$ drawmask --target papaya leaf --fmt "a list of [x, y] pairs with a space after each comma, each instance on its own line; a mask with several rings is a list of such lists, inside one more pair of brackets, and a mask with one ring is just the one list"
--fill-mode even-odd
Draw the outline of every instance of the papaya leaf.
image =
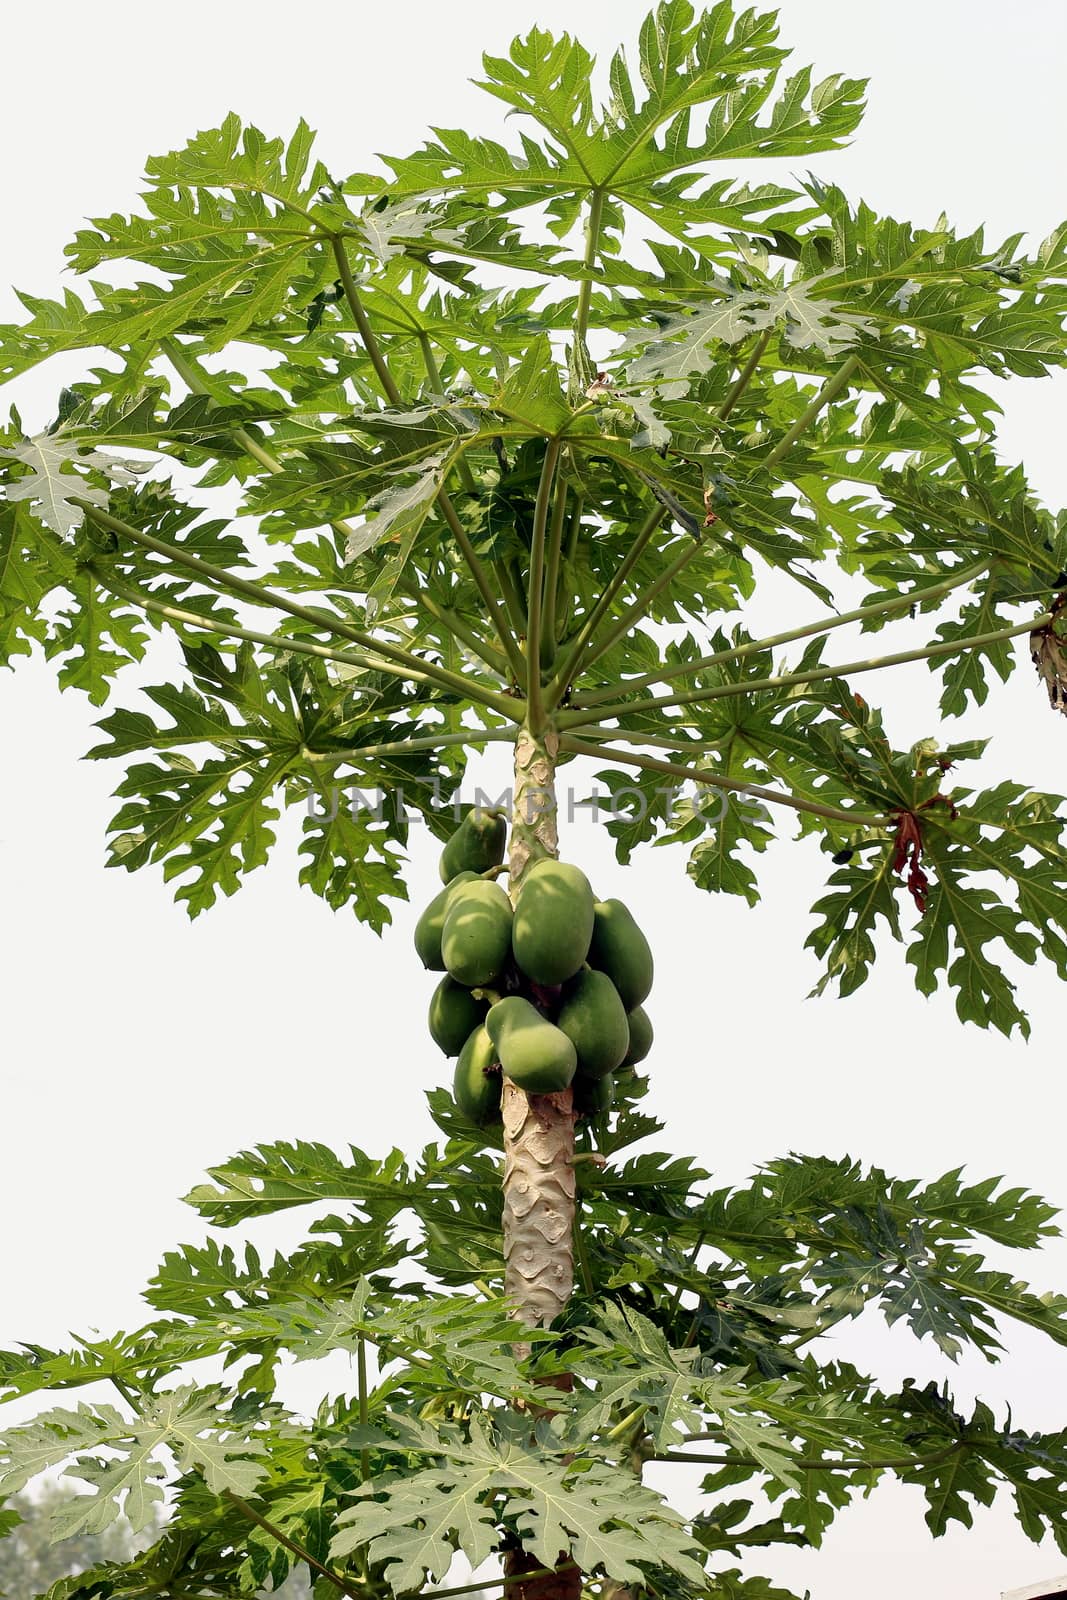
[[[0, 1436], [0, 1493], [13, 1494], [43, 1471], [74, 1458], [67, 1472], [93, 1486], [90, 1493], [60, 1504], [54, 1520], [54, 1537], [65, 1538], [79, 1532], [101, 1532], [122, 1510], [136, 1531], [150, 1524], [162, 1502], [165, 1465], [157, 1453], [166, 1446], [181, 1472], [195, 1466], [202, 1471], [212, 1492], [252, 1493], [266, 1470], [260, 1461], [265, 1445], [254, 1437], [246, 1437], [220, 1405], [221, 1391], [184, 1386], [145, 1402], [139, 1416], [126, 1420], [112, 1405], [80, 1406], [75, 1410], [54, 1410]], [[112, 1453], [104, 1459], [95, 1454], [102, 1449]]]
[[619, 1581], [640, 1581], [642, 1567], [663, 1568], [700, 1584], [704, 1572], [695, 1544], [657, 1494], [636, 1484], [628, 1471], [597, 1462], [567, 1463], [543, 1433], [533, 1448], [526, 1428], [504, 1413], [492, 1429], [474, 1419], [466, 1438], [452, 1432], [434, 1437], [430, 1450], [443, 1453], [441, 1461], [396, 1482], [372, 1480], [359, 1491], [358, 1503], [341, 1514], [330, 1552], [335, 1561], [366, 1545], [374, 1560], [384, 1562], [387, 1579], [396, 1593], [445, 1576], [457, 1545], [475, 1568], [490, 1555], [498, 1540], [501, 1516], [512, 1519], [526, 1549], [545, 1566], [554, 1566], [563, 1551], [584, 1570], [600, 1568]]
[[150, 468], [148, 463], [123, 459], [98, 450], [82, 451], [76, 441], [59, 434], [40, 434], [0, 450], [0, 455], [30, 467], [29, 473], [5, 483], [2, 491], [9, 502], [25, 501], [34, 509], [34, 513], [46, 527], [64, 537], [80, 526], [84, 519], [84, 508], [72, 503], [75, 496], [105, 508], [108, 504], [108, 493], [89, 482], [73, 468], [80, 467], [101, 472], [120, 484], [129, 484]]
[[716, 286], [722, 298], [708, 305], [707, 301], [685, 303], [684, 309], [653, 330], [638, 329], [628, 335], [615, 353], [625, 359], [628, 351], [644, 346], [643, 353], [627, 363], [628, 383], [656, 382], [665, 398], [679, 398], [687, 393], [691, 379], [709, 370], [715, 360], [713, 345], [734, 346], [753, 333], [781, 325], [783, 340], [797, 349], [814, 349], [828, 359], [842, 356], [860, 340], [875, 331], [873, 323], [843, 305], [813, 296], [811, 291], [827, 274], [805, 281], [794, 280], [782, 287], [770, 285], [765, 289], [735, 291], [726, 282]]
[[323, 1144], [300, 1141], [263, 1146], [240, 1154], [227, 1164], [207, 1169], [214, 1183], [199, 1185], [185, 1198], [214, 1226], [232, 1226], [244, 1219], [326, 1199], [352, 1199], [371, 1214], [379, 1214], [383, 1205], [388, 1215], [395, 1215], [410, 1201], [414, 1186], [400, 1152], [395, 1151], [383, 1162], [376, 1162], [353, 1147], [349, 1165]]
[[349, 561], [354, 561], [385, 539], [398, 543], [404, 553], [408, 553], [433, 505], [455, 459], [455, 449], [447, 447], [421, 459], [416, 475], [411, 482], [382, 490], [367, 502], [366, 510], [371, 513], [364, 522], [349, 538], [346, 556]]
[[354, 795], [351, 800], [336, 792], [319, 796], [304, 818], [300, 881], [322, 896], [334, 910], [350, 904], [358, 918], [379, 933], [392, 920], [386, 899], [406, 900], [408, 895], [402, 874], [402, 834], [385, 817], [384, 803], [380, 808], [380, 818], [360, 814]]
[[95, 336], [90, 330], [90, 312], [82, 300], [68, 288], [64, 290], [63, 302], [41, 298], [16, 290], [19, 301], [30, 314], [30, 320], [20, 325], [12, 324], [0, 326], [0, 382], [6, 382], [61, 352], [85, 347], [95, 342]]
[[584, 1330], [583, 1337], [595, 1354], [587, 1366], [579, 1357], [578, 1370], [589, 1376], [603, 1377], [597, 1355], [613, 1364], [618, 1354], [625, 1354], [626, 1365], [608, 1385], [606, 1397], [599, 1393], [583, 1419], [587, 1428], [600, 1429], [607, 1423], [611, 1405], [646, 1406], [647, 1428], [656, 1449], [663, 1451], [683, 1442], [685, 1433], [701, 1431], [710, 1412], [727, 1440], [776, 1479], [789, 1484], [796, 1481], [790, 1457], [795, 1453], [787, 1437], [760, 1410], [760, 1398], [746, 1394], [736, 1383], [740, 1374], [721, 1371], [706, 1365], [699, 1349], [671, 1350], [661, 1330], [635, 1310], [617, 1308], [609, 1303], [601, 1312], [601, 1328]]
[[0, 662], [10, 664], [14, 656], [31, 653], [34, 643], [44, 643], [50, 630], [43, 612], [44, 600], [58, 588], [66, 588], [73, 578], [74, 565], [71, 553], [58, 536], [38, 524], [23, 507], [13, 504], [0, 504]]
[[169, 754], [156, 763], [132, 765], [116, 792], [125, 802], [112, 820], [111, 864], [133, 871], [150, 860], [162, 861], [166, 879], [193, 876], [175, 892], [193, 917], [212, 906], [220, 893], [231, 896], [238, 889], [243, 874], [265, 864], [275, 839], [273, 825], [280, 812], [273, 800], [293, 762], [289, 752], [264, 755], [247, 747], [197, 766], [185, 756]]
[[89, 572], [81, 571], [64, 582], [73, 602], [58, 614], [52, 633], [45, 646], [46, 657], [64, 656], [57, 676], [61, 687], [74, 687], [84, 690], [93, 706], [105, 704], [111, 690], [111, 681], [123, 667], [143, 659], [146, 646], [146, 635], [142, 616], [101, 588]]
[[146, 160], [146, 175], [161, 189], [220, 189], [258, 194], [302, 215], [316, 203], [321, 192], [330, 186], [330, 178], [323, 164], [310, 161], [315, 134], [301, 118], [287, 145], [281, 138], [267, 138], [253, 125], [242, 125], [241, 119], [232, 111], [218, 128], [199, 133], [180, 150]]

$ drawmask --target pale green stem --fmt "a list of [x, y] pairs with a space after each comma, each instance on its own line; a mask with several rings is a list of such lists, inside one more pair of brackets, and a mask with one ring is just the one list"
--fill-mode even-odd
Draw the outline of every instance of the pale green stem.
[[640, 1404], [606, 1433], [605, 1440], [613, 1441], [623, 1437], [635, 1426], [648, 1411], [648, 1404]]
[[363, 1600], [363, 1591], [336, 1572], [321, 1563], [306, 1549], [288, 1536], [279, 1528], [229, 1489], [223, 1491], [227, 1498], [241, 1511], [244, 1516], [265, 1530], [280, 1544], [352, 1600]]
[[633, 538], [629, 548], [589, 615], [580, 627], [567, 657], [547, 687], [545, 693], [545, 704], [550, 710], [557, 705], [583, 664], [584, 653], [597, 628], [644, 552], [650, 540], [665, 516], [665, 508], [657, 503]]
[[586, 1295], [592, 1298], [596, 1293], [582, 1229], [581, 1212], [581, 1205], [579, 1200], [575, 1205], [573, 1228], [575, 1257]]
[[[933, 660], [995, 645], [1046, 625], [1052, 620], [1052, 613], [1044, 613], [1023, 624], [974, 636], [968, 639], [944, 642], [908, 651], [816, 669], [752, 680], [722, 684], [684, 694], [657, 696], [634, 702], [619, 702], [600, 706], [587, 715], [598, 722], [628, 713], [673, 707], [685, 707], [718, 699], [788, 688], [844, 677], [923, 660]], [[580, 726], [588, 718], [585, 710], [560, 713], [559, 727]]]
[[859, 365], [858, 357], [853, 356], [848, 358], [837, 372], [823, 386], [793, 426], [765, 458], [762, 464], [766, 470], [775, 467], [817, 418], [822, 410], [843, 392]]
[[566, 559], [571, 563], [575, 559], [580, 532], [582, 514], [584, 507], [584, 495], [578, 494], [575, 498], [568, 529]]
[[676, 665], [632, 679], [622, 680], [608, 687], [575, 697], [574, 704], [582, 708], [594, 706], [611, 699], [622, 688], [628, 692], [705, 670], [723, 663], [736, 661], [805, 638], [824, 634], [846, 625], [866, 621], [875, 616], [922, 606], [972, 581], [988, 569], [990, 562], [986, 560], [965, 568], [938, 584], [865, 605], [822, 622], [806, 625]]
[[420, 330], [417, 335], [425, 369], [434, 393], [443, 396], [444, 391], [443, 381], [434, 354], [431, 340], [426, 332]]
[[[435, 392], [440, 395], [444, 394], [443, 382], [437, 365], [429, 335], [424, 331], [419, 331], [418, 340], [428, 378]], [[477, 486], [469, 463], [464, 454], [459, 457], [459, 472], [464, 488], [471, 492], [476, 492]]]
[[[369, 1424], [369, 1405], [366, 1342], [362, 1335], [357, 1342], [358, 1401], [360, 1424], [365, 1429]], [[366, 1483], [370, 1477], [370, 1449], [365, 1445], [360, 1450], [360, 1478], [362, 1483]]]
[[455, 612], [448, 608], [441, 606], [428, 595], [424, 593], [419, 595], [419, 603], [434, 617], [443, 623], [454, 636], [467, 646], [468, 650], [492, 670], [506, 678], [510, 671], [508, 659], [490, 643], [467, 626]]
[[366, 758], [401, 755], [411, 751], [435, 749], [448, 746], [465, 746], [476, 749], [487, 743], [514, 743], [513, 730], [493, 730], [469, 729], [459, 732], [420, 736], [407, 740], [394, 741], [376, 745], [354, 746], [349, 750], [328, 752], [322, 752], [306, 749], [302, 752], [307, 760], [323, 765], [348, 763], [358, 765]]
[[[676, 752], [690, 747], [697, 755], [703, 754], [706, 748], [703, 742], [693, 739], [650, 734], [640, 730], [617, 724], [610, 728], [582, 727], [582, 737], [586, 739], [610, 740], [624, 737], [629, 744], [667, 749]], [[683, 728], [688, 728], [689, 724], [679, 724]]]
[[574, 570], [585, 497], [577, 493], [573, 498], [574, 502], [569, 515], [569, 524], [566, 537], [566, 551], [562, 562], [555, 611], [555, 645], [554, 658], [569, 629], [572, 618], [575, 592]]
[[544, 589], [541, 654], [543, 666], [550, 667], [555, 656], [556, 638], [556, 622], [559, 594], [561, 550], [567, 498], [567, 485], [560, 479], [557, 483], [546, 565]]
[[[225, 403], [219, 392], [219, 386], [212, 383], [192, 356], [173, 338], [162, 338], [159, 347], [191, 393], [210, 396], [221, 403]], [[265, 470], [276, 475], [285, 470], [281, 462], [243, 427], [232, 429], [234, 438]], [[226, 391], [225, 400], [233, 400], [232, 394]]]
[[[545, 1568], [506, 1576], [486, 1578], [478, 1582], [456, 1587], [421, 1592], [425, 1600], [457, 1600], [457, 1597], [479, 1593], [486, 1588], [509, 1587], [515, 1584], [524, 1584], [539, 1579], [574, 1570], [575, 1562], [567, 1561], [552, 1569]], [[399, 1600], [414, 1600], [412, 1596], [401, 1596]]]
[[617, 765], [627, 765], [730, 792], [736, 792], [857, 828], [881, 830], [888, 826], [890, 819], [829, 807], [788, 794], [745, 782], [610, 746], [586, 743], [563, 733], [559, 741], [559, 750], [591, 757], [596, 760], [608, 760]]
[[[513, 574], [506, 562], [502, 560], [494, 560], [491, 565], [507, 610], [516, 639], [524, 640], [527, 632], [527, 620], [520, 590]], [[521, 682], [525, 677], [525, 665], [519, 677]]]
[[583, 262], [583, 277], [580, 285], [576, 316], [575, 331], [577, 341], [584, 341], [587, 335], [594, 273], [599, 244], [605, 196], [602, 190], [592, 190], [586, 226], [586, 247]]
[[698, 538], [687, 536], [687, 542], [674, 561], [640, 592], [631, 606], [600, 641], [587, 653], [582, 663], [582, 670], [586, 670], [632, 630], [646, 615], [651, 604], [675, 579], [701, 551], [703, 542]]
[[330, 239], [345, 297], [353, 316], [362, 342], [387, 399], [392, 406], [400, 406], [403, 398], [393, 379], [375, 335], [367, 318], [342, 238], [336, 235]]
[[480, 594], [501, 644], [505, 650], [517, 683], [522, 684], [525, 676], [525, 662], [491, 586], [484, 568], [448, 496], [442, 491], [438, 496], [438, 502]]
[[532, 734], [541, 735], [544, 719], [540, 655], [545, 546], [553, 480], [561, 449], [560, 441], [552, 439], [547, 444], [536, 496], [532, 534], [528, 595], [528, 624], [526, 649], [528, 721]]
[[[311, 642], [242, 628], [232, 624], [222, 624], [202, 615], [158, 600], [118, 581], [90, 566], [95, 581], [125, 601], [182, 626], [194, 627], [219, 636], [258, 644], [282, 653], [306, 655], [434, 687], [441, 687], [431, 667], [417, 673], [408, 667], [400, 668], [390, 662], [354, 652], [334, 650]], [[493, 702], [479, 695], [477, 688], [468, 681], [464, 694], [471, 700], [493, 710], [498, 710]]]
[[[958, 1450], [965, 1447], [968, 1441], [957, 1440], [943, 1450], [924, 1456], [829, 1460], [822, 1458], [791, 1458], [790, 1464], [800, 1470], [815, 1471], [856, 1470], [895, 1470], [900, 1471], [937, 1464], [948, 1459]], [[653, 1455], [651, 1460], [667, 1462], [760, 1467], [755, 1458], [728, 1452], [720, 1454], [691, 1454], [680, 1452], [666, 1452]]]
[[[523, 681], [525, 666], [516, 642], [511, 633], [479, 559], [449, 497], [443, 483], [437, 493], [436, 500], [455, 538], [491, 618], [495, 629], [519, 682]], [[344, 292], [362, 341], [388, 400], [394, 406], [402, 404], [402, 399], [367, 317], [341, 239], [335, 235], [332, 242]]]
[[[340, 619], [303, 606], [261, 585], [246, 580], [186, 552], [179, 547], [160, 540], [105, 512], [91, 502], [76, 497], [72, 503], [78, 504], [93, 520], [192, 571], [213, 587], [249, 598], [257, 604], [273, 607], [347, 639], [373, 654], [405, 668], [416, 682], [428, 677], [442, 686], [469, 695], [471, 679], [434, 666], [403, 650], [352, 627]], [[513, 700], [483, 688], [484, 701], [512, 721], [522, 721]]]
[[719, 410], [718, 418], [721, 422], [726, 420], [744, 393], [756, 371], [773, 333], [773, 328], [768, 328], [759, 337], [746, 363]]

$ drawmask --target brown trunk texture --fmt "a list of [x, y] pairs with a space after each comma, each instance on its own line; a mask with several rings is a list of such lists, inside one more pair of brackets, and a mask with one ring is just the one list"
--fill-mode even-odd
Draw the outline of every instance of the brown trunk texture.
[[519, 1547], [505, 1552], [504, 1563], [505, 1576], [511, 1580], [526, 1572], [538, 1572], [543, 1574], [528, 1580], [509, 1583], [506, 1592], [508, 1600], [580, 1600], [582, 1588], [582, 1571], [572, 1562], [566, 1561], [555, 1572], [544, 1574], [541, 1562], [530, 1556]]
[[[501, 1096], [505, 1145], [503, 1234], [505, 1263], [505, 1292], [516, 1303], [518, 1318], [528, 1326], [548, 1326], [564, 1307], [572, 1292], [575, 1201], [573, 1091], [529, 1096], [505, 1077]], [[524, 727], [515, 745], [513, 812], [509, 859], [509, 888], [514, 901], [528, 864], [545, 856], [558, 857], [555, 760], [559, 744], [553, 731], [537, 738]], [[508, 1585], [507, 1600], [581, 1600], [582, 1572], [562, 1551], [558, 1570]], [[540, 1562], [519, 1547], [505, 1551], [504, 1570], [508, 1578], [543, 1570]]]
[[[573, 1236], [575, 1205], [573, 1090], [547, 1095], [528, 1095], [505, 1078], [502, 1097], [505, 1150], [504, 1180], [504, 1215], [505, 1293], [516, 1302], [518, 1317], [529, 1326], [549, 1326], [568, 1301], [573, 1287]], [[509, 865], [510, 893], [514, 901], [527, 865], [538, 858], [558, 856], [555, 786], [556, 736], [549, 732], [539, 739], [523, 728], [517, 738], [515, 750], [513, 812]]]

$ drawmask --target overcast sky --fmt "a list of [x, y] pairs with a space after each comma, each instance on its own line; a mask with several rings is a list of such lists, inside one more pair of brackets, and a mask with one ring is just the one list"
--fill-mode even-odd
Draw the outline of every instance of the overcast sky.
[[[296, 886], [295, 825], [283, 828], [275, 858], [240, 894], [191, 925], [154, 868], [135, 875], [105, 870], [104, 834], [119, 770], [80, 762], [98, 714], [35, 660], [0, 678], [4, 784], [0, 790], [0, 885], [6, 1112], [0, 1135], [0, 1213], [5, 1262], [0, 1341], [62, 1342], [68, 1329], [112, 1331], [143, 1319], [138, 1292], [166, 1247], [204, 1232], [178, 1199], [210, 1164], [256, 1142], [285, 1136], [416, 1150], [432, 1135], [421, 1093], [449, 1076], [421, 1020], [431, 984], [411, 952], [413, 919], [434, 890], [436, 852], [415, 830], [410, 903], [381, 940]], [[963, 1163], [974, 1178], [1001, 1172], [1065, 1204], [1062, 996], [1046, 968], [1020, 979], [1034, 1022], [1029, 1046], [958, 1026], [947, 994], [925, 1002], [912, 988], [899, 946], [888, 948], [870, 984], [848, 1002], [804, 1000], [818, 972], [802, 948], [825, 867], [815, 847], [783, 844], [761, 862], [766, 898], [760, 909], [703, 895], [687, 882], [682, 852], [647, 852], [628, 871], [616, 866], [605, 831], [579, 819], [564, 833], [563, 852], [585, 863], [600, 895], [624, 895], [652, 937], [658, 957], [651, 1103], [666, 1122], [661, 1148], [690, 1152], [728, 1182], [787, 1150], [853, 1156], [923, 1180]], [[603, 60], [644, 14], [643, 4], [434, 3], [229, 6], [186, 0], [178, 11], [110, 0], [91, 8], [59, 0], [45, 14], [10, 7], [3, 26], [8, 70], [0, 116], [6, 191], [0, 317], [18, 314], [8, 284], [50, 295], [62, 286], [62, 248], [83, 217], [134, 207], [142, 162], [235, 110], [271, 133], [287, 133], [301, 114], [321, 131], [321, 155], [332, 172], [367, 169], [374, 151], [406, 153], [433, 123], [506, 136], [498, 103], [470, 86], [482, 47], [501, 54], [514, 31], [572, 25]], [[810, 167], [882, 210], [930, 224], [943, 209], [963, 228], [987, 223], [991, 244], [1020, 229], [1041, 240], [1065, 212], [1067, 18], [1060, 0], [783, 1], [780, 18], [797, 63], [872, 78], [869, 115], [850, 151], [814, 158]], [[821, 1551], [757, 1555], [750, 1566], [821, 1600], [913, 1594], [975, 1600], [1067, 1570], [1067, 1557], [1027, 1544], [1005, 1508], [979, 1514], [973, 1532], [930, 1541], [917, 1492], [887, 1489], [841, 1518]], [[994, 735], [981, 784], [1006, 776], [1062, 792], [1067, 778], [1067, 730], [1025, 672], [946, 736]], [[1013, 1404], [1017, 1426], [1062, 1427], [1067, 1359], [1016, 1333], [1000, 1367], [965, 1361], [952, 1375], [960, 1395]], [[1003, 454], [1026, 461], [1034, 486], [1052, 506], [1065, 502], [1063, 382], [1000, 384]], [[864, 1321], [838, 1334], [836, 1352], [876, 1371], [883, 1385], [946, 1373], [936, 1350]], [[937, 728], [930, 673], [920, 664], [878, 684], [895, 742], [905, 745]], [[30, 428], [50, 420], [59, 386], [82, 370], [72, 358], [9, 387]], [[349, 1382], [341, 1364], [301, 1370], [286, 1393], [303, 1406]], [[1067, 1248], [1057, 1244], [1031, 1260], [1002, 1258], [1044, 1288], [1065, 1288]], [[256, 1229], [260, 1248], [302, 1237], [306, 1216]], [[497, 759], [476, 769], [503, 785], [507, 770]], [[117, 703], [137, 704], [135, 685], [120, 680]], [[10, 1406], [0, 1424], [39, 1408]]]

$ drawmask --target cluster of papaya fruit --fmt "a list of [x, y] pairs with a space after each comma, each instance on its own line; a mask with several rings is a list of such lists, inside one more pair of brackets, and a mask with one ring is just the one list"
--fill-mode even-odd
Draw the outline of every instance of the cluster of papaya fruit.
[[618, 900], [597, 901], [587, 878], [576, 866], [545, 857], [526, 868], [514, 905], [496, 879], [502, 873], [507, 837], [506, 817], [497, 810], [471, 810], [450, 838], [439, 861], [444, 888], [423, 911], [415, 930], [415, 948], [425, 967], [444, 974], [431, 999], [428, 1020], [431, 1037], [447, 1056], [458, 1057], [453, 1088], [458, 1111], [476, 1128], [499, 1120], [503, 1075], [531, 1094], [555, 1093], [573, 1085], [576, 1113], [589, 1119], [606, 1115], [613, 1103], [616, 1076], [631, 1070], [652, 1049], [652, 1027], [643, 1006], [652, 986], [653, 964], [650, 946], [628, 909]]

